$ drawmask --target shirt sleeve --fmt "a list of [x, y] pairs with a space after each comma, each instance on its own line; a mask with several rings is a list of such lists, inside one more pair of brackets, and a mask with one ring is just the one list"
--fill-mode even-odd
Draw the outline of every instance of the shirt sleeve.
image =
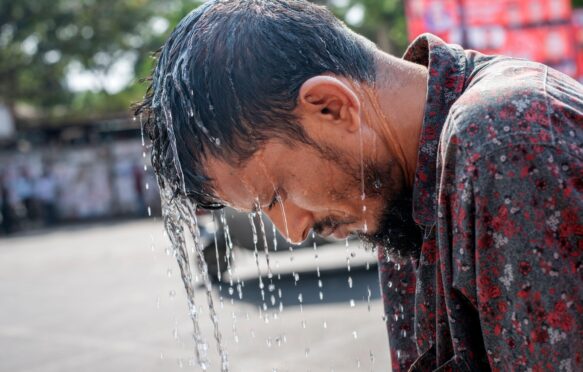
[[482, 157], [466, 169], [472, 171], [473, 196], [465, 201], [474, 205], [459, 210], [471, 210], [475, 213], [473, 224], [474, 237], [475, 289], [462, 288], [478, 309], [484, 343], [490, 366], [495, 370], [583, 370], [583, 191], [583, 161], [557, 145], [516, 143], [504, 146]]

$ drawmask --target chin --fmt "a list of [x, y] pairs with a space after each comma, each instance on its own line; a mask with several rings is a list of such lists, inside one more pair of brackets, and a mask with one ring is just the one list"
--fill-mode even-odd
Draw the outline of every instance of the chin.
[[399, 198], [396, 198], [393, 203], [385, 207], [373, 229], [369, 233], [357, 232], [356, 234], [364, 243], [374, 247], [385, 249], [389, 255], [396, 257], [411, 258], [419, 258], [421, 245], [423, 240], [422, 231], [418, 225], [414, 222], [412, 215], [412, 201], [409, 193], [402, 193]]

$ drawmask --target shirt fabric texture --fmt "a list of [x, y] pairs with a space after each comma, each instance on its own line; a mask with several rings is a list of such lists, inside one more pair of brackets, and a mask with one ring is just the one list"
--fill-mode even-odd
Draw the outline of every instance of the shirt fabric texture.
[[423, 34], [412, 43], [405, 54], [404, 59], [429, 67], [428, 89], [413, 192], [413, 218], [424, 232], [420, 256], [405, 260], [389, 256], [379, 248], [379, 267], [393, 371], [433, 371], [583, 371], [583, 85], [543, 64], [501, 56], [489, 56], [446, 43], [432, 34]]

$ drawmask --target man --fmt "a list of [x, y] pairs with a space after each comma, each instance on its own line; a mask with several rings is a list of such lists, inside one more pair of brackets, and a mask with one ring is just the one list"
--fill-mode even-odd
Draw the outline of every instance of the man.
[[201, 208], [228, 205], [243, 211], [262, 210], [291, 242], [301, 242], [311, 231], [343, 238], [353, 233], [378, 246], [380, 268], [393, 370], [579, 370], [583, 368], [583, 244], [581, 239], [583, 212], [583, 88], [575, 81], [543, 65], [499, 56], [486, 56], [448, 44], [431, 35], [420, 35], [401, 60], [386, 54], [345, 27], [325, 9], [303, 1], [209, 1], [183, 19], [162, 48], [147, 97], [137, 111], [146, 117], [145, 127], [153, 141], [153, 163], [163, 186], [193, 199]]

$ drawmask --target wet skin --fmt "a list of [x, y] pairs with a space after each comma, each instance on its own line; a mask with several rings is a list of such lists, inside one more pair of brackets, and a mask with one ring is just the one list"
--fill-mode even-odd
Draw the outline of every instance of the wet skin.
[[312, 140], [320, 145], [321, 149], [299, 142], [285, 143], [276, 139], [270, 140], [248, 160], [239, 167], [235, 163], [211, 158], [206, 161], [207, 174], [212, 179], [217, 196], [228, 205], [236, 209], [249, 212], [261, 208], [284, 236], [294, 243], [304, 241], [311, 230], [325, 236], [330, 235], [342, 239], [351, 234], [363, 234], [374, 235], [379, 228], [379, 221], [391, 202], [405, 186], [405, 169], [379, 132], [363, 120], [372, 121], [376, 116], [363, 110], [360, 97], [352, 86], [345, 81], [328, 77], [319, 77], [315, 80], [311, 79], [302, 86], [296, 115], [300, 118], [299, 122]]
[[[282, 234], [295, 244], [306, 239], [311, 229], [324, 236], [332, 234], [337, 238], [346, 238], [350, 233], [365, 232], [365, 223], [369, 231], [375, 231], [380, 212], [384, 207], [384, 201], [380, 196], [362, 198], [361, 183], [358, 179], [359, 164], [348, 164], [345, 169], [340, 164], [323, 158], [316, 150], [305, 144], [295, 144], [294, 148], [278, 142], [270, 142], [241, 168], [235, 168], [223, 162], [210, 160], [211, 176], [214, 180], [220, 198], [236, 209], [249, 212], [259, 206], [268, 216]], [[356, 170], [358, 174], [349, 174], [348, 170]], [[363, 213], [363, 205], [366, 209]]]

